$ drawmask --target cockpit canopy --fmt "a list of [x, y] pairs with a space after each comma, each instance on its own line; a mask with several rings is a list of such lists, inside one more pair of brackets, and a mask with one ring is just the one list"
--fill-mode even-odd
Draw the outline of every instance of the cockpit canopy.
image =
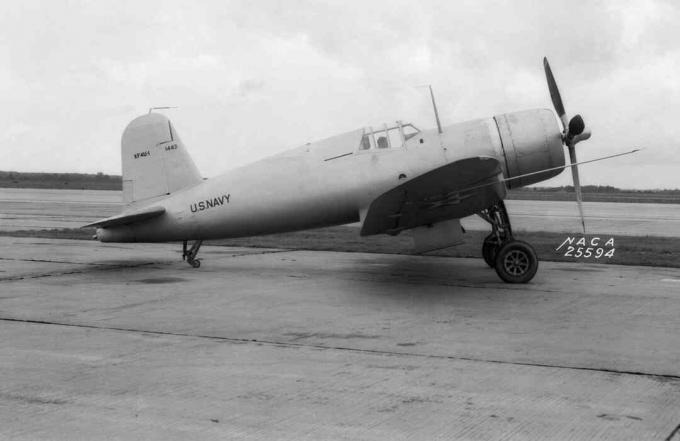
[[396, 125], [389, 127], [386, 123], [382, 128], [376, 129], [372, 127], [364, 128], [364, 133], [361, 140], [359, 150], [398, 148], [402, 147], [406, 141], [421, 131], [411, 123], [403, 123], [397, 120]]

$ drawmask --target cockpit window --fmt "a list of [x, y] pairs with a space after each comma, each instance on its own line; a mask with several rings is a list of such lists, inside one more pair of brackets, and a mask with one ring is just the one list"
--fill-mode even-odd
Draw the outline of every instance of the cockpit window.
[[371, 147], [370, 141], [369, 137], [365, 134], [364, 134], [361, 141], [360, 150], [369, 150]]
[[370, 127], [364, 129], [364, 133], [358, 150], [401, 148], [407, 140], [419, 133], [419, 129], [410, 123], [403, 124], [398, 120], [396, 125], [391, 127], [385, 125], [381, 128], [376, 128]]
[[415, 136], [419, 133], [419, 130], [414, 126], [410, 124], [408, 124], [403, 126], [403, 131], [405, 140], [409, 140], [411, 138]]

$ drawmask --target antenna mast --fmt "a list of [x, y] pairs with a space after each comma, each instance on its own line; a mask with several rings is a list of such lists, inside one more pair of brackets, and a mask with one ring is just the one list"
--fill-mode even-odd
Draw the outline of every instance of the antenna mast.
[[443, 133], [440, 121], [436, 104], [433, 92], [432, 86], [428, 84], [428, 86], [430, 93], [433, 107], [437, 125], [439, 135]]

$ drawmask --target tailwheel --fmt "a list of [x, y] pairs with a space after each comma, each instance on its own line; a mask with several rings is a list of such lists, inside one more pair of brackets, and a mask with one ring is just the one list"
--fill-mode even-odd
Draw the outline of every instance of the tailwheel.
[[506, 282], [513, 283], [527, 283], [533, 278], [537, 271], [538, 267], [538, 259], [535, 250], [526, 242], [515, 240], [510, 240], [501, 247], [496, 256], [495, 268], [499, 277]]
[[194, 268], [199, 268], [201, 264], [199, 259], [195, 259], [202, 244], [202, 240], [196, 240], [192, 245], [190, 249], [187, 249], [187, 241], [183, 241], [183, 258]]

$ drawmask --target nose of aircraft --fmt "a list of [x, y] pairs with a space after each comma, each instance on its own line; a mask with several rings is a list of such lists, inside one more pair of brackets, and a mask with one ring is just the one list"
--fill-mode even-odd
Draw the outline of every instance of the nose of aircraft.
[[[494, 117], [497, 125], [506, 161], [507, 173], [506, 178], [513, 177], [546, 169], [563, 166], [565, 162], [564, 153], [562, 145], [562, 134], [553, 113], [547, 109], [536, 109], [499, 115]], [[557, 169], [507, 182], [510, 188], [528, 185], [548, 179], [558, 174], [563, 170]]]

